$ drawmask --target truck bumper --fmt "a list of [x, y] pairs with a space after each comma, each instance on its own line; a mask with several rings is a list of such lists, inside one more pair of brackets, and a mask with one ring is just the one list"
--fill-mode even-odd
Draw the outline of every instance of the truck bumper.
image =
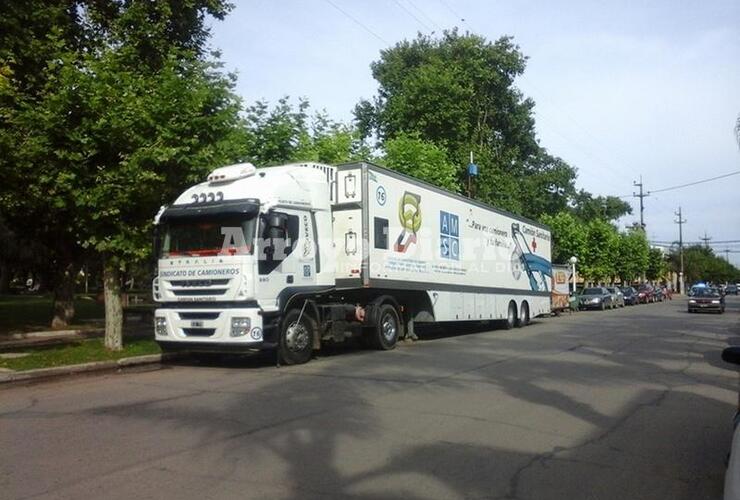
[[156, 309], [154, 317], [155, 339], [163, 349], [170, 351], [237, 352], [246, 352], [259, 349], [266, 349], [275, 347], [273, 339], [265, 338], [263, 319], [260, 308], [254, 307], [239, 308], [215, 306], [211, 308], [195, 307], [177, 307]]

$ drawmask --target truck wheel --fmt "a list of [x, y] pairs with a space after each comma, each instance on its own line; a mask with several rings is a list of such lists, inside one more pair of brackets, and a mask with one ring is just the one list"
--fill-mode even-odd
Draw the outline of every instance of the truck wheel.
[[521, 314], [517, 322], [517, 327], [524, 327], [528, 325], [530, 321], [530, 316], [528, 304], [527, 302], [523, 302], [521, 308]]
[[400, 321], [396, 308], [389, 304], [382, 304], [379, 309], [377, 325], [370, 331], [372, 346], [379, 350], [391, 350], [395, 348], [400, 332]]
[[302, 364], [307, 362], [311, 359], [313, 347], [313, 338], [316, 330], [314, 320], [304, 311], [302, 316], [300, 309], [291, 309], [285, 316], [282, 322], [279, 342], [278, 353], [279, 359], [281, 364], [290, 365]]
[[511, 302], [508, 307], [507, 314], [507, 318], [505, 323], [505, 327], [507, 330], [511, 329], [515, 326], [517, 322], [516, 307], [515, 303]]

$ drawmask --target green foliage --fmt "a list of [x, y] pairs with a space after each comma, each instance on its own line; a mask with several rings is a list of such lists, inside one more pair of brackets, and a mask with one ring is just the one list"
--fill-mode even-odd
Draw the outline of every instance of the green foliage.
[[585, 226], [569, 212], [560, 212], [554, 215], [544, 214], [540, 219], [543, 223], [550, 227], [552, 236], [552, 263], [567, 263], [573, 255], [581, 262], [586, 256], [587, 231]]
[[624, 283], [634, 282], [644, 274], [648, 270], [650, 248], [644, 232], [640, 229], [635, 229], [618, 235], [619, 240], [618, 245], [617, 258], [615, 264], [616, 275], [618, 275]]
[[[113, 352], [106, 349], [101, 339], [91, 339], [58, 346], [50, 346], [32, 349], [27, 356], [7, 359], [0, 359], [0, 368], [22, 371], [34, 369], [71, 365], [91, 362], [115, 360], [127, 357], [161, 353], [156, 341], [149, 339], [131, 339], [122, 350]], [[23, 352], [28, 352], [27, 347]]]
[[379, 160], [379, 163], [399, 172], [409, 175], [454, 192], [458, 191], [457, 174], [455, 165], [448, 161], [445, 150], [433, 143], [419, 139], [418, 134], [412, 135], [401, 134], [396, 137], [387, 141], [385, 145], [385, 156]]
[[613, 221], [625, 215], [633, 213], [630, 204], [614, 196], [595, 196], [581, 189], [574, 197], [572, 210], [581, 220], [588, 221], [599, 218], [608, 221]]
[[247, 128], [245, 150], [249, 161], [261, 166], [278, 164], [295, 161], [314, 161], [331, 164], [341, 163], [371, 157], [370, 152], [361, 139], [358, 131], [352, 127], [329, 119], [325, 113], [316, 113], [311, 120], [308, 113], [309, 103], [302, 99], [295, 108], [285, 96], [271, 110], [267, 102], [259, 101], [247, 108], [246, 119]]
[[[209, 169], [238, 158], [245, 142], [241, 132], [240, 103], [233, 93], [234, 78], [223, 74], [217, 60], [206, 56], [203, 49], [206, 34], [204, 14], [223, 15], [227, 6], [219, 1], [192, 2], [185, 7], [168, 2], [140, 2], [89, 6], [85, 18], [73, 17], [76, 29], [87, 31], [85, 50], [79, 50], [64, 37], [39, 40], [28, 34], [30, 46], [41, 44], [49, 48], [38, 57], [54, 57], [34, 62], [42, 68], [31, 93], [20, 79], [11, 78], [11, 89], [3, 97], [9, 154], [3, 166], [8, 175], [0, 194], [9, 219], [26, 232], [36, 232], [48, 245], [74, 252], [78, 245], [115, 256], [121, 263], [144, 258], [149, 253], [151, 220], [159, 205], [171, 200], [184, 187], [202, 178]], [[30, 219], [37, 224], [22, 224]]]
[[[684, 278], [688, 287], [693, 283], [701, 281], [706, 281], [715, 283], [734, 282], [740, 282], [740, 270], [724, 259], [714, 254], [713, 250], [699, 245], [684, 248]], [[678, 273], [680, 268], [680, 256], [677, 248], [673, 248], [669, 256], [670, 267], [672, 271]]]
[[619, 248], [619, 240], [618, 233], [612, 225], [600, 219], [596, 219], [589, 222], [586, 226], [586, 242], [585, 255], [581, 265], [581, 273], [585, 278], [596, 281], [609, 281], [616, 273], [615, 262], [616, 264]]
[[462, 35], [454, 30], [446, 31], [438, 38], [420, 35], [414, 40], [401, 42], [381, 53], [380, 59], [371, 65], [373, 75], [379, 84], [378, 96], [372, 101], [362, 101], [354, 108], [358, 128], [365, 137], [378, 136], [382, 147], [398, 137], [409, 136], [432, 143], [445, 150], [448, 161], [459, 166], [457, 170], [458, 191], [463, 191], [466, 183], [463, 167], [471, 150], [480, 169], [480, 175], [475, 181], [474, 197], [496, 206], [534, 217], [564, 209], [570, 196], [574, 194], [575, 170], [560, 159], [550, 156], [537, 143], [534, 132], [533, 101], [524, 98], [514, 84], [515, 78], [523, 73], [526, 59], [509, 37], [504, 37], [492, 43], [477, 35], [469, 34]]
[[650, 248], [648, 256], [648, 265], [645, 273], [647, 279], [652, 281], [664, 278], [668, 271], [668, 264], [665, 256], [662, 250], [655, 248]]

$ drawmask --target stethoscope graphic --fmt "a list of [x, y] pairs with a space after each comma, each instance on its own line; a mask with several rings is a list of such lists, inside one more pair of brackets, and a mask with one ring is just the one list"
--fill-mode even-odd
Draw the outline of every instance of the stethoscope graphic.
[[[548, 291], [548, 281], [545, 276], [552, 277], [552, 267], [550, 262], [543, 258], [533, 253], [526, 239], [522, 233], [518, 223], [512, 223], [512, 235], [516, 247], [514, 253], [517, 257], [528, 277], [531, 289], [533, 290]], [[539, 273], [539, 280], [537, 275]]]

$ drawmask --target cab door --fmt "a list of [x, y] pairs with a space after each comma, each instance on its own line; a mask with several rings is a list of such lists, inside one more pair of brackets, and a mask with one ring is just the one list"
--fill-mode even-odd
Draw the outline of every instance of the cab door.
[[287, 210], [271, 211], [261, 216], [258, 229], [257, 262], [258, 290], [256, 295], [261, 306], [267, 310], [275, 310], [278, 306], [277, 298], [285, 288], [315, 285], [316, 275], [315, 256], [313, 252], [313, 235], [312, 218], [309, 211]]

